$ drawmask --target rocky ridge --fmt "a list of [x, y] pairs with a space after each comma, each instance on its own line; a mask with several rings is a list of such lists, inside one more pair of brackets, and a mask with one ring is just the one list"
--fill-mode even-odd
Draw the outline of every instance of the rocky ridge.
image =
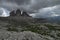
[[[27, 12], [23, 12], [23, 14], [21, 14], [21, 11], [19, 9], [18, 12], [13, 11], [11, 12], [9, 17], [0, 17], [0, 40], [60, 40], [60, 25], [59, 24], [51, 24], [51, 23], [41, 23], [42, 21], [41, 20], [44, 20], [44, 19], [34, 19], [34, 18], [32, 18], [32, 17], [28, 16]], [[35, 20], [37, 20], [36, 22]], [[41, 21], [40, 23], [39, 21]], [[40, 20], [38, 21], [38, 20]], [[37, 22], [38, 21], [38, 22]], [[39, 23], [38, 22], [39, 22]]]

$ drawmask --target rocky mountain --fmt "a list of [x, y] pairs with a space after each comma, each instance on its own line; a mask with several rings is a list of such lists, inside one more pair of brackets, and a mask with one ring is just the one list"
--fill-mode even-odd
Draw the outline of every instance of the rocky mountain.
[[17, 9], [16, 12], [14, 9], [11, 13], [10, 11], [10, 16], [8, 17], [0, 17], [0, 40], [60, 40], [60, 25], [59, 24], [47, 23], [46, 24], [47, 20], [48, 19], [42, 18], [32, 18], [31, 15], [30, 17], [28, 13], [24, 11], [22, 13], [21, 10]]
[[22, 11], [19, 9], [15, 10], [14, 10], [10, 12], [10, 16], [8, 17], [0, 17], [0, 20], [5, 21], [6, 21], [10, 22], [8, 21], [13, 22], [21, 23], [23, 21], [30, 23], [43, 23], [47, 21], [45, 18], [34, 18], [29, 15], [26, 11]]
[[17, 11], [12, 10], [14, 11], [10, 12], [10, 16], [25, 16], [30, 17], [28, 13], [24, 11], [22, 11], [19, 9], [15, 10]]

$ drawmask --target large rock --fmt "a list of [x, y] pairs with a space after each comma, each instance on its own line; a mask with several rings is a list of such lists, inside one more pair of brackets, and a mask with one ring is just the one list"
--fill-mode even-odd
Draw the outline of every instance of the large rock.
[[16, 11], [16, 16], [21, 16], [21, 11], [22, 10], [18, 9]]
[[15, 14], [14, 9], [11, 13], [10, 11], [10, 16], [15, 16]]
[[18, 9], [15, 11], [10, 12], [10, 16], [19, 16], [30, 17], [28, 13], [24, 11], [23, 12], [19, 9]]
[[26, 13], [28, 12], [24, 12], [24, 10], [21, 16], [25, 16], [29, 17], [30, 16]]

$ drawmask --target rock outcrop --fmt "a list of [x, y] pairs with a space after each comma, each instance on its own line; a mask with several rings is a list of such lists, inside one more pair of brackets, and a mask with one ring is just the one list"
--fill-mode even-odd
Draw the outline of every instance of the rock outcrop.
[[15, 16], [21, 16], [21, 10], [19, 9], [17, 9], [15, 14], [17, 15]]
[[[10, 12], [10, 16], [25, 16], [30, 17], [28, 13], [24, 11], [23, 12], [19, 9], [18, 9], [15, 11]], [[22, 13], [21, 14], [21, 12], [22, 12]]]
[[21, 16], [25, 16], [29, 17], [30, 16], [26, 13], [28, 12], [24, 12], [24, 10]]
[[10, 16], [15, 16], [15, 14], [14, 10], [10, 12]]

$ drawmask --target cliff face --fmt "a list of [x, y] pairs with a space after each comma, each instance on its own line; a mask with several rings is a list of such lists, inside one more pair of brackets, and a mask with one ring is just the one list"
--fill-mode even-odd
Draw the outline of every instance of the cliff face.
[[17, 9], [15, 14], [17, 15], [15, 16], [21, 16], [21, 10], [19, 9]]
[[41, 23], [47, 22], [47, 20], [43, 18], [34, 18], [29, 15], [26, 11], [22, 11], [19, 9], [18, 9], [15, 11], [10, 12], [10, 15], [8, 19], [11, 20], [18, 21], [19, 22], [24, 20], [24, 21], [28, 22]]
[[11, 11], [10, 14], [10, 16], [15, 16], [15, 12], [13, 11]]
[[10, 12], [10, 16], [25, 16], [30, 17], [28, 13], [24, 11], [23, 12], [19, 9], [18, 9], [15, 11]]

